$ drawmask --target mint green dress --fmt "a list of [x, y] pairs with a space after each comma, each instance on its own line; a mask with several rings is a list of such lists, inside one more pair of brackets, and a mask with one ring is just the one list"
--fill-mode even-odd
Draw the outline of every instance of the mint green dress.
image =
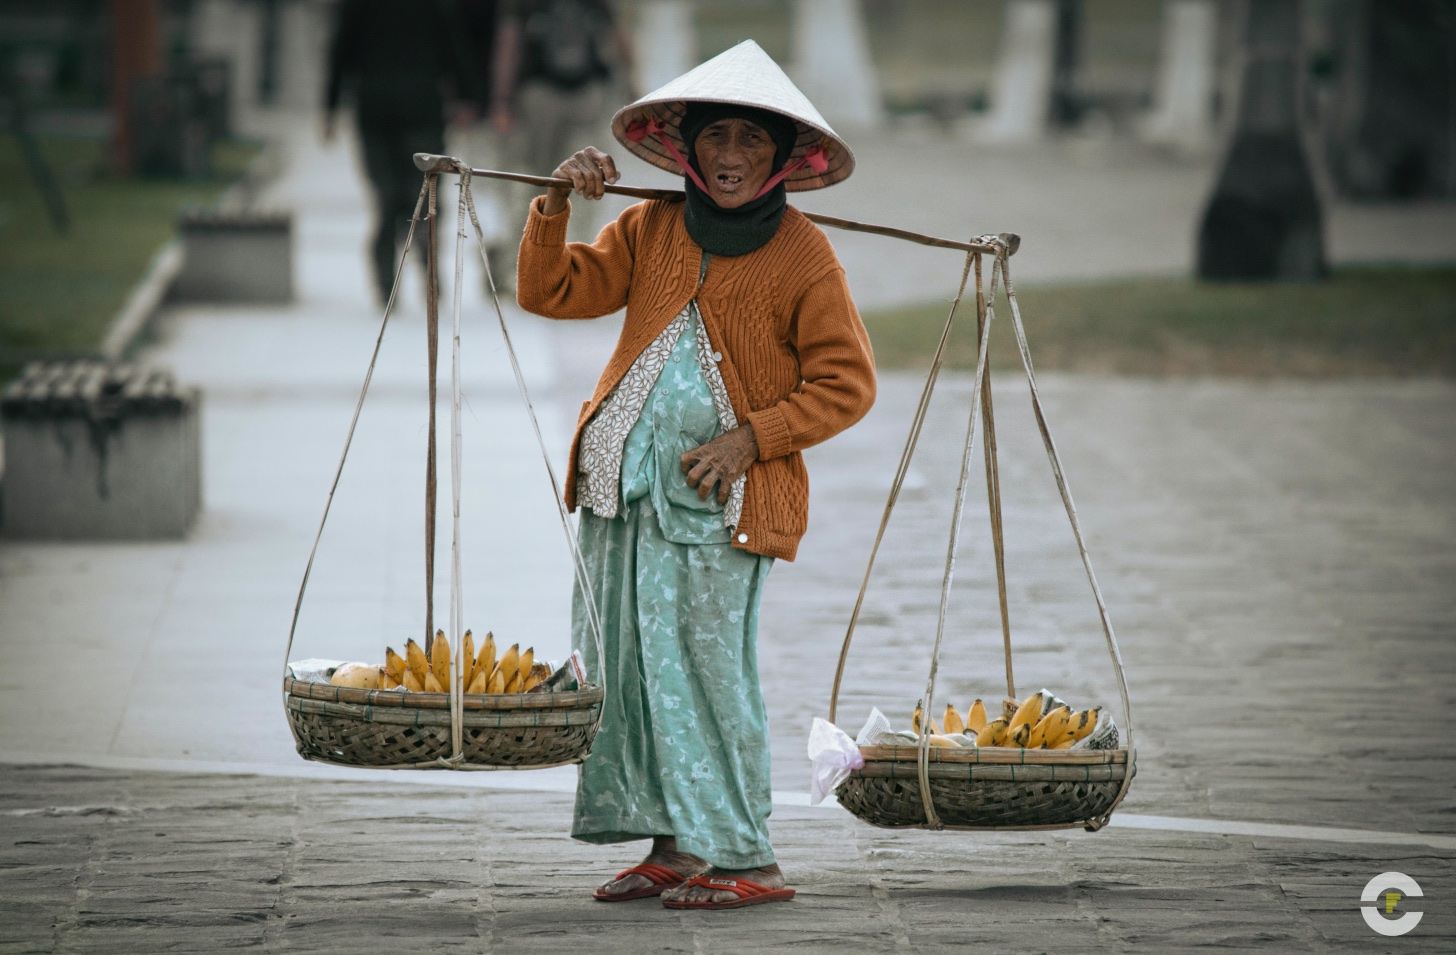
[[[579, 777], [572, 837], [592, 843], [611, 843], [660, 836], [675, 836], [678, 848], [725, 869], [756, 869], [775, 862], [766, 827], [771, 808], [770, 754], [766, 712], [758, 677], [756, 639], [761, 591], [774, 560], [733, 548], [716, 493], [704, 503], [680, 471], [679, 456], [723, 432], [695, 342], [697, 311], [689, 305], [686, 323], [623, 446], [619, 503], [613, 518], [582, 509], [578, 535], [604, 628], [607, 697], [600, 729]], [[573, 634], [576, 647], [593, 647], [579, 585], [573, 599]], [[594, 671], [596, 655], [584, 653]]]

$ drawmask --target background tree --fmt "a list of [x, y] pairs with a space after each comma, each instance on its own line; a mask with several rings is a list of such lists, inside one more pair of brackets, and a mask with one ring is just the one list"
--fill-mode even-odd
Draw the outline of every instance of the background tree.
[[1313, 280], [1325, 275], [1321, 206], [1298, 130], [1300, 65], [1299, 58], [1300, 10], [1299, 0], [1255, 0], [1247, 5], [1243, 55], [1245, 63], [1242, 94], [1232, 141], [1198, 234], [1197, 275], [1204, 280]]

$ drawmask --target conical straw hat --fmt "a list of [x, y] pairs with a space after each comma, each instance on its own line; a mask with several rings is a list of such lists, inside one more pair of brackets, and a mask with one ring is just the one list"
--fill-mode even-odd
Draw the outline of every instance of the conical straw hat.
[[614, 135], [628, 150], [653, 165], [673, 173], [681, 173], [681, 166], [663, 143], [652, 135], [641, 135], [643, 125], [656, 121], [681, 154], [687, 150], [678, 129], [688, 101], [740, 104], [775, 111], [795, 121], [799, 137], [788, 162], [794, 162], [818, 145], [827, 164], [821, 171], [806, 163], [784, 180], [787, 191], [806, 191], [830, 186], [850, 176], [855, 164], [851, 150], [783, 71], [753, 40], [747, 40], [707, 61], [616, 113], [611, 127]]

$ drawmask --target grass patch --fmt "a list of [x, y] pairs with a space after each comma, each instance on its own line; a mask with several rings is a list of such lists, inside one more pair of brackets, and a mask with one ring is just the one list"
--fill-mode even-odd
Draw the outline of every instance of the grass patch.
[[[1018, 288], [1018, 298], [1033, 359], [1038, 369], [1164, 376], [1188, 375], [1332, 377], [1359, 376], [1456, 375], [1456, 267], [1385, 267], [1340, 268], [1326, 281], [1308, 284], [1209, 284], [1187, 279], [1150, 279]], [[927, 368], [948, 312], [948, 302], [867, 312], [864, 317], [880, 364], [888, 368]], [[958, 314], [947, 356], [950, 367], [974, 370], [976, 337], [973, 299], [968, 295]], [[991, 336], [992, 367], [1020, 367], [1008, 311], [1000, 299]]]
[[99, 141], [53, 137], [39, 143], [64, 198], [72, 223], [67, 235], [55, 232], [14, 137], [0, 137], [0, 275], [0, 383], [12, 376], [22, 360], [90, 353], [100, 344], [109, 322], [147, 268], [159, 247], [174, 235], [177, 213], [189, 207], [209, 207], [242, 173], [259, 148], [254, 144], [227, 142], [214, 147], [212, 176], [198, 182], [117, 178], [106, 172], [105, 144]]

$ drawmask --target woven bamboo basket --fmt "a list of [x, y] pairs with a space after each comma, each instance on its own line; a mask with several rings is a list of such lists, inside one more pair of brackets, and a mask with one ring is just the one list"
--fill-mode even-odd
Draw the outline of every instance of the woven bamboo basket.
[[1006, 297], [1031, 394], [1033, 408], [1093, 594], [1119, 686], [1124, 720], [1124, 749], [1031, 750], [1005, 747], [964, 748], [930, 747], [928, 719], [914, 745], [861, 745], [864, 767], [852, 771], [835, 789], [840, 805], [869, 824], [889, 828], [968, 829], [1100, 829], [1125, 795], [1136, 770], [1130, 701], [1120, 654], [1039, 396], [1018, 305], [1009, 274], [1009, 258], [1019, 244], [1011, 235], [981, 237], [977, 242], [993, 248], [994, 260], [989, 296], [982, 284], [981, 252], [970, 252], [917, 408], [841, 650], [830, 699], [829, 722], [834, 723], [848, 652], [879, 548], [912, 459], [969, 275], [974, 269], [978, 339], [977, 366], [952, 518], [937, 624], [925, 694], [919, 705], [932, 714], [939, 659], [953, 579], [977, 425], [983, 426], [985, 471], [1006, 669], [1006, 716], [1014, 711], [1016, 698], [1002, 531], [1000, 489], [987, 354], [998, 280], [1004, 278]]
[[[306, 759], [351, 766], [377, 767], [416, 767], [446, 760], [452, 755], [450, 693], [408, 693], [346, 688], [285, 678], [286, 711], [299, 753]], [[465, 766], [481, 768], [544, 768], [580, 762], [587, 756], [599, 721], [604, 693], [598, 686], [578, 691], [499, 695], [466, 695], [462, 697], [462, 753]]]
[[[932, 800], [945, 829], [1019, 828], [1064, 828], [1086, 824], [1111, 812], [1129, 772], [1135, 775], [1135, 761], [1129, 764], [1130, 751], [1055, 751], [988, 748], [971, 750], [930, 749], [928, 772]], [[835, 794], [841, 806], [866, 822], [885, 828], [925, 828], [928, 822], [922, 797], [917, 746], [861, 746], [866, 765], [840, 784]]]
[[[283, 703], [298, 753], [306, 759], [347, 766], [397, 769], [493, 770], [547, 768], [581, 762], [587, 756], [600, 723], [605, 687], [588, 684], [575, 691], [507, 694], [466, 694], [457, 678], [451, 692], [406, 692], [349, 688], [294, 679], [289, 663], [309, 578], [377, 362], [399, 286], [399, 277], [420, 223], [436, 221], [438, 180], [441, 172], [460, 172], [453, 295], [450, 464], [452, 516], [449, 629], [452, 656], [450, 672], [458, 677], [464, 670], [461, 556], [461, 459], [460, 312], [464, 224], [468, 213], [517, 386], [533, 427], [580, 586], [587, 595], [588, 626], [596, 644], [597, 674], [603, 673], [601, 626], [585, 567], [494, 286], [483, 237], [469, 187], [470, 168], [453, 159], [443, 168], [427, 168], [418, 162], [425, 175], [371, 357], [298, 592], [284, 657]], [[436, 406], [439, 332], [437, 229], [427, 227], [427, 376], [428, 412], [425, 495], [423, 650], [429, 655], [435, 627], [434, 570], [437, 511]]]

